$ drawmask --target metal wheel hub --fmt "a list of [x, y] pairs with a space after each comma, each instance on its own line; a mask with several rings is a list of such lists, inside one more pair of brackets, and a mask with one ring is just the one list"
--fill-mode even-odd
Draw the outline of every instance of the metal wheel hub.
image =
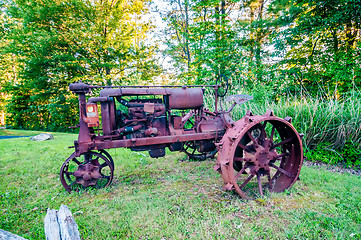
[[278, 155], [275, 149], [270, 150], [269, 147], [264, 148], [263, 146], [260, 146], [256, 148], [256, 151], [253, 156], [252, 161], [256, 168], [256, 172], [260, 171], [258, 170], [264, 170], [259, 172], [263, 174], [261, 175], [264, 175], [264, 172], [269, 173], [270, 169], [269, 163], [276, 159], [277, 155]]
[[254, 151], [245, 152], [245, 155], [244, 160], [246, 160], [246, 168], [249, 168], [252, 174], [265, 175], [269, 174], [270, 170], [270, 168], [269, 164], [275, 161], [277, 157], [278, 154], [276, 150], [271, 148], [272, 145], [270, 140], [266, 139], [265, 139], [262, 144], [255, 147]]
[[85, 187], [92, 186], [96, 185], [97, 180], [101, 178], [100, 170], [99, 166], [97, 166], [89, 162], [90, 163], [82, 164], [84, 165], [79, 165], [77, 170], [74, 173], [75, 178], [76, 176], [76, 183], [83, 185]]

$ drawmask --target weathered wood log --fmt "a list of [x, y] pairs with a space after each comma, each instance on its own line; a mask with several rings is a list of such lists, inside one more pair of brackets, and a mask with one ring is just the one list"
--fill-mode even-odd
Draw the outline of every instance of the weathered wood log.
[[61, 235], [61, 239], [64, 240], [80, 240], [80, 236], [79, 234], [78, 227], [68, 207], [64, 205], [61, 205], [61, 206], [58, 213], [58, 220], [60, 228]]
[[59, 211], [48, 209], [47, 214], [44, 219], [44, 227], [46, 238], [48, 240], [80, 240], [80, 236], [79, 234], [78, 227], [68, 207], [62, 204]]
[[1, 230], [0, 228], [0, 240], [27, 240], [24, 238], [11, 233], [4, 230]]
[[61, 240], [60, 235], [60, 230], [58, 221], [57, 212], [55, 209], [49, 209], [48, 207], [47, 212], [47, 213], [44, 219], [44, 228], [45, 232], [46, 240]]

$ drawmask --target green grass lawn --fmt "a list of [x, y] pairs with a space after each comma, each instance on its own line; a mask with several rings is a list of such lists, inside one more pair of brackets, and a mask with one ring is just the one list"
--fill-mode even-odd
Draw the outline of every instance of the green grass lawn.
[[[269, 194], [256, 201], [244, 201], [236, 194], [222, 191], [222, 181], [220, 175], [212, 169], [215, 160], [196, 162], [186, 160], [186, 156], [180, 153], [170, 154], [163, 158], [155, 159], [148, 157], [146, 152], [132, 152], [126, 149], [114, 149], [109, 151], [115, 162], [115, 178], [111, 186], [105, 189], [91, 190], [68, 194], [63, 188], [58, 176], [61, 165], [72, 152], [68, 147], [77, 138], [77, 134], [54, 133], [55, 140], [40, 142], [34, 142], [27, 138], [0, 140], [0, 228], [30, 239], [44, 239], [43, 221], [47, 208], [58, 209], [62, 203], [70, 208], [78, 225], [82, 239], [241, 239], [361, 239], [361, 178], [353, 175], [330, 172], [322, 168], [303, 166], [300, 176], [301, 180], [296, 183], [293, 188], [282, 194]], [[34, 135], [33, 132], [21, 132], [25, 135]], [[11, 130], [5, 130], [15, 135], [20, 134]]]
[[34, 136], [38, 134], [43, 133], [39, 131], [31, 131], [23, 130], [7, 129], [0, 129], [0, 136]]

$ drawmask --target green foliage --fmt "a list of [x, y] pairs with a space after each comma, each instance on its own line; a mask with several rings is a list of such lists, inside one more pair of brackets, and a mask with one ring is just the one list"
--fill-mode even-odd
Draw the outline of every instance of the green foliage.
[[306, 152], [305, 155], [309, 161], [322, 162], [328, 164], [337, 164], [343, 162], [344, 159], [343, 159], [342, 155], [335, 150], [331, 149], [332, 145], [333, 144], [327, 143], [319, 143], [321, 144], [317, 145], [315, 149]]
[[361, 166], [361, 150], [359, 144], [355, 143], [351, 141], [347, 141], [343, 146], [335, 150], [332, 145], [333, 144], [327, 143], [321, 143], [311, 150], [307, 151], [305, 155], [309, 160], [318, 162], [322, 162], [328, 164], [342, 164], [347, 167], [351, 167], [360, 168]]
[[[164, 0], [167, 7], [162, 17], [168, 25], [162, 37], [166, 46], [164, 53], [172, 58], [175, 69], [172, 73], [179, 83], [205, 83], [214, 84], [217, 76], [222, 73], [229, 77], [231, 91], [250, 93], [255, 96], [255, 109], [265, 109], [270, 105], [281, 104], [283, 109], [278, 108], [278, 113], [294, 115], [296, 127], [306, 134], [305, 141], [307, 147], [313, 148], [321, 142], [331, 142], [337, 149], [349, 140], [359, 143], [359, 112], [359, 96], [353, 95], [361, 86], [360, 0], [320, 1], [303, 0], [299, 1], [282, 0], [262, 1], [253, 0], [234, 1]], [[147, 33], [155, 28], [143, 17], [147, 12], [148, 2], [137, 0], [129, 2], [121, 1], [40, 1], [40, 0], [2, 1], [2, 11], [0, 17], [0, 78], [2, 109], [6, 98], [10, 98], [7, 105], [8, 123], [15, 127], [65, 130], [65, 125], [73, 125], [77, 115], [76, 98], [67, 91], [68, 83], [80, 80], [96, 84], [127, 84], [131, 82], [147, 84], [152, 77], [160, 73], [154, 57], [158, 45], [146, 43]], [[355, 134], [351, 134], [350, 127], [356, 129]], [[309, 129], [302, 121], [312, 125]], [[342, 108], [342, 117], [338, 116]], [[317, 114], [324, 111], [328, 114]]]
[[[305, 89], [313, 96], [318, 96], [324, 98], [340, 98], [343, 94], [361, 87], [361, 70], [359, 62], [361, 50], [360, 37], [360, 27], [361, 5], [359, 0], [328, 1], [319, 2], [306, 0], [302, 1], [274, 0], [269, 2], [252, 0], [246, 1], [227, 1], [223, 0], [215, 1], [178, 1], [168, 0], [169, 10], [163, 18], [168, 22], [166, 48], [165, 55], [173, 57], [178, 79], [189, 82], [213, 84], [218, 74], [226, 74], [232, 81], [234, 87], [241, 84], [249, 91], [264, 84], [275, 90], [270, 94], [277, 95], [286, 91], [297, 94]], [[323, 95], [318, 94], [322, 88]]]
[[92, 2], [76, 0], [62, 1], [41, 1], [37, 0], [27, 1], [7, 1], [3, 8], [2, 16], [3, 24], [7, 26], [1, 41], [0, 61], [5, 63], [4, 72], [11, 71], [0, 76], [1, 91], [10, 97], [7, 107], [8, 117], [8, 124], [17, 128], [57, 130], [65, 131], [69, 125], [75, 125], [77, 117], [76, 97], [68, 91], [68, 85], [73, 82], [81, 80], [88, 83], [110, 85], [116, 83], [120, 83], [130, 76], [136, 76], [142, 79], [150, 79], [159, 69], [152, 57], [156, 48], [145, 43], [145, 34], [151, 27], [148, 22], [142, 21], [141, 16], [146, 13], [145, 1], [137, 0], [127, 4], [123, 1], [96, 1]]
[[[342, 99], [322, 99], [322, 97], [313, 97], [306, 91], [302, 91], [303, 95], [280, 95], [274, 94], [274, 90], [266, 85], [259, 85], [259, 87], [255, 88], [250, 91], [246, 88], [241, 87], [232, 89], [228, 94], [247, 94], [253, 96], [254, 99], [240, 106], [235, 107], [231, 114], [234, 120], [236, 121], [244, 116], [247, 110], [251, 110], [254, 115], [264, 115], [268, 109], [272, 110], [276, 116], [283, 118], [287, 116], [292, 117], [292, 123], [298, 132], [304, 134], [303, 141], [304, 149], [311, 155], [310, 159], [315, 158], [315, 161], [330, 163], [342, 162], [348, 166], [360, 167], [358, 154], [361, 152], [361, 92], [352, 92], [345, 94]], [[212, 92], [207, 92], [207, 97], [205, 101], [208, 108], [214, 109], [214, 96]], [[233, 103], [226, 102], [224, 97], [221, 102], [224, 109], [228, 109]], [[330, 159], [324, 155], [327, 151]]]
[[201, 84], [206, 83], [214, 84], [216, 77], [220, 74], [225, 74], [235, 82], [247, 82], [251, 88], [261, 83], [275, 85], [275, 71], [277, 67], [272, 65], [268, 59], [273, 55], [269, 49], [272, 43], [269, 37], [277, 28], [279, 21], [274, 19], [282, 12], [278, 9], [269, 9], [263, 1], [201, 1], [166, 1], [171, 9], [164, 18], [168, 23], [166, 43], [168, 47], [164, 53], [174, 58], [174, 65], [179, 72], [178, 79]]
[[329, 97], [334, 96], [334, 91], [339, 94], [344, 93], [361, 86], [360, 76], [361, 72], [360, 64], [354, 64], [359, 62], [360, 56], [360, 41], [361, 5], [359, 0], [327, 1], [313, 1], [306, 0], [302, 1], [291, 1], [291, 6], [283, 10], [285, 15], [289, 20], [289, 27], [280, 32], [278, 39], [279, 47], [276, 51], [283, 52], [288, 48], [285, 56], [280, 63], [285, 72], [292, 80], [292, 82], [307, 88], [311, 94], [317, 95], [320, 89], [329, 89], [325, 93], [325, 97]]
[[347, 141], [343, 147], [340, 152], [343, 159], [346, 163], [347, 166], [350, 167], [352, 166], [361, 167], [361, 149], [360, 144], [356, 143], [352, 141]]

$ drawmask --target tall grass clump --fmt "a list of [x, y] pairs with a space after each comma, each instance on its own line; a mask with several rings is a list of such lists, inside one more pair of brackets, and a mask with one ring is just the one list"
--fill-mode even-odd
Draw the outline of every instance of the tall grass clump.
[[[233, 119], [237, 120], [243, 117], [247, 110], [251, 110], [253, 114], [262, 115], [270, 108], [276, 116], [283, 118], [287, 116], [293, 117], [292, 123], [299, 133], [304, 133], [303, 143], [306, 151], [323, 151], [323, 154], [334, 154], [341, 162], [346, 156], [355, 158], [350, 165], [361, 165], [361, 91], [354, 91], [344, 95], [340, 99], [332, 98], [327, 99], [320, 97], [314, 97], [306, 92], [302, 96], [288, 95], [275, 100], [267, 96], [267, 92], [263, 91], [247, 93], [246, 91], [239, 90], [238, 92], [234, 90], [231, 94], [246, 94], [253, 95], [254, 99], [233, 110], [232, 115]], [[214, 105], [214, 95], [208, 93], [206, 101], [208, 106]], [[223, 108], [227, 110], [232, 103], [221, 100]]]

